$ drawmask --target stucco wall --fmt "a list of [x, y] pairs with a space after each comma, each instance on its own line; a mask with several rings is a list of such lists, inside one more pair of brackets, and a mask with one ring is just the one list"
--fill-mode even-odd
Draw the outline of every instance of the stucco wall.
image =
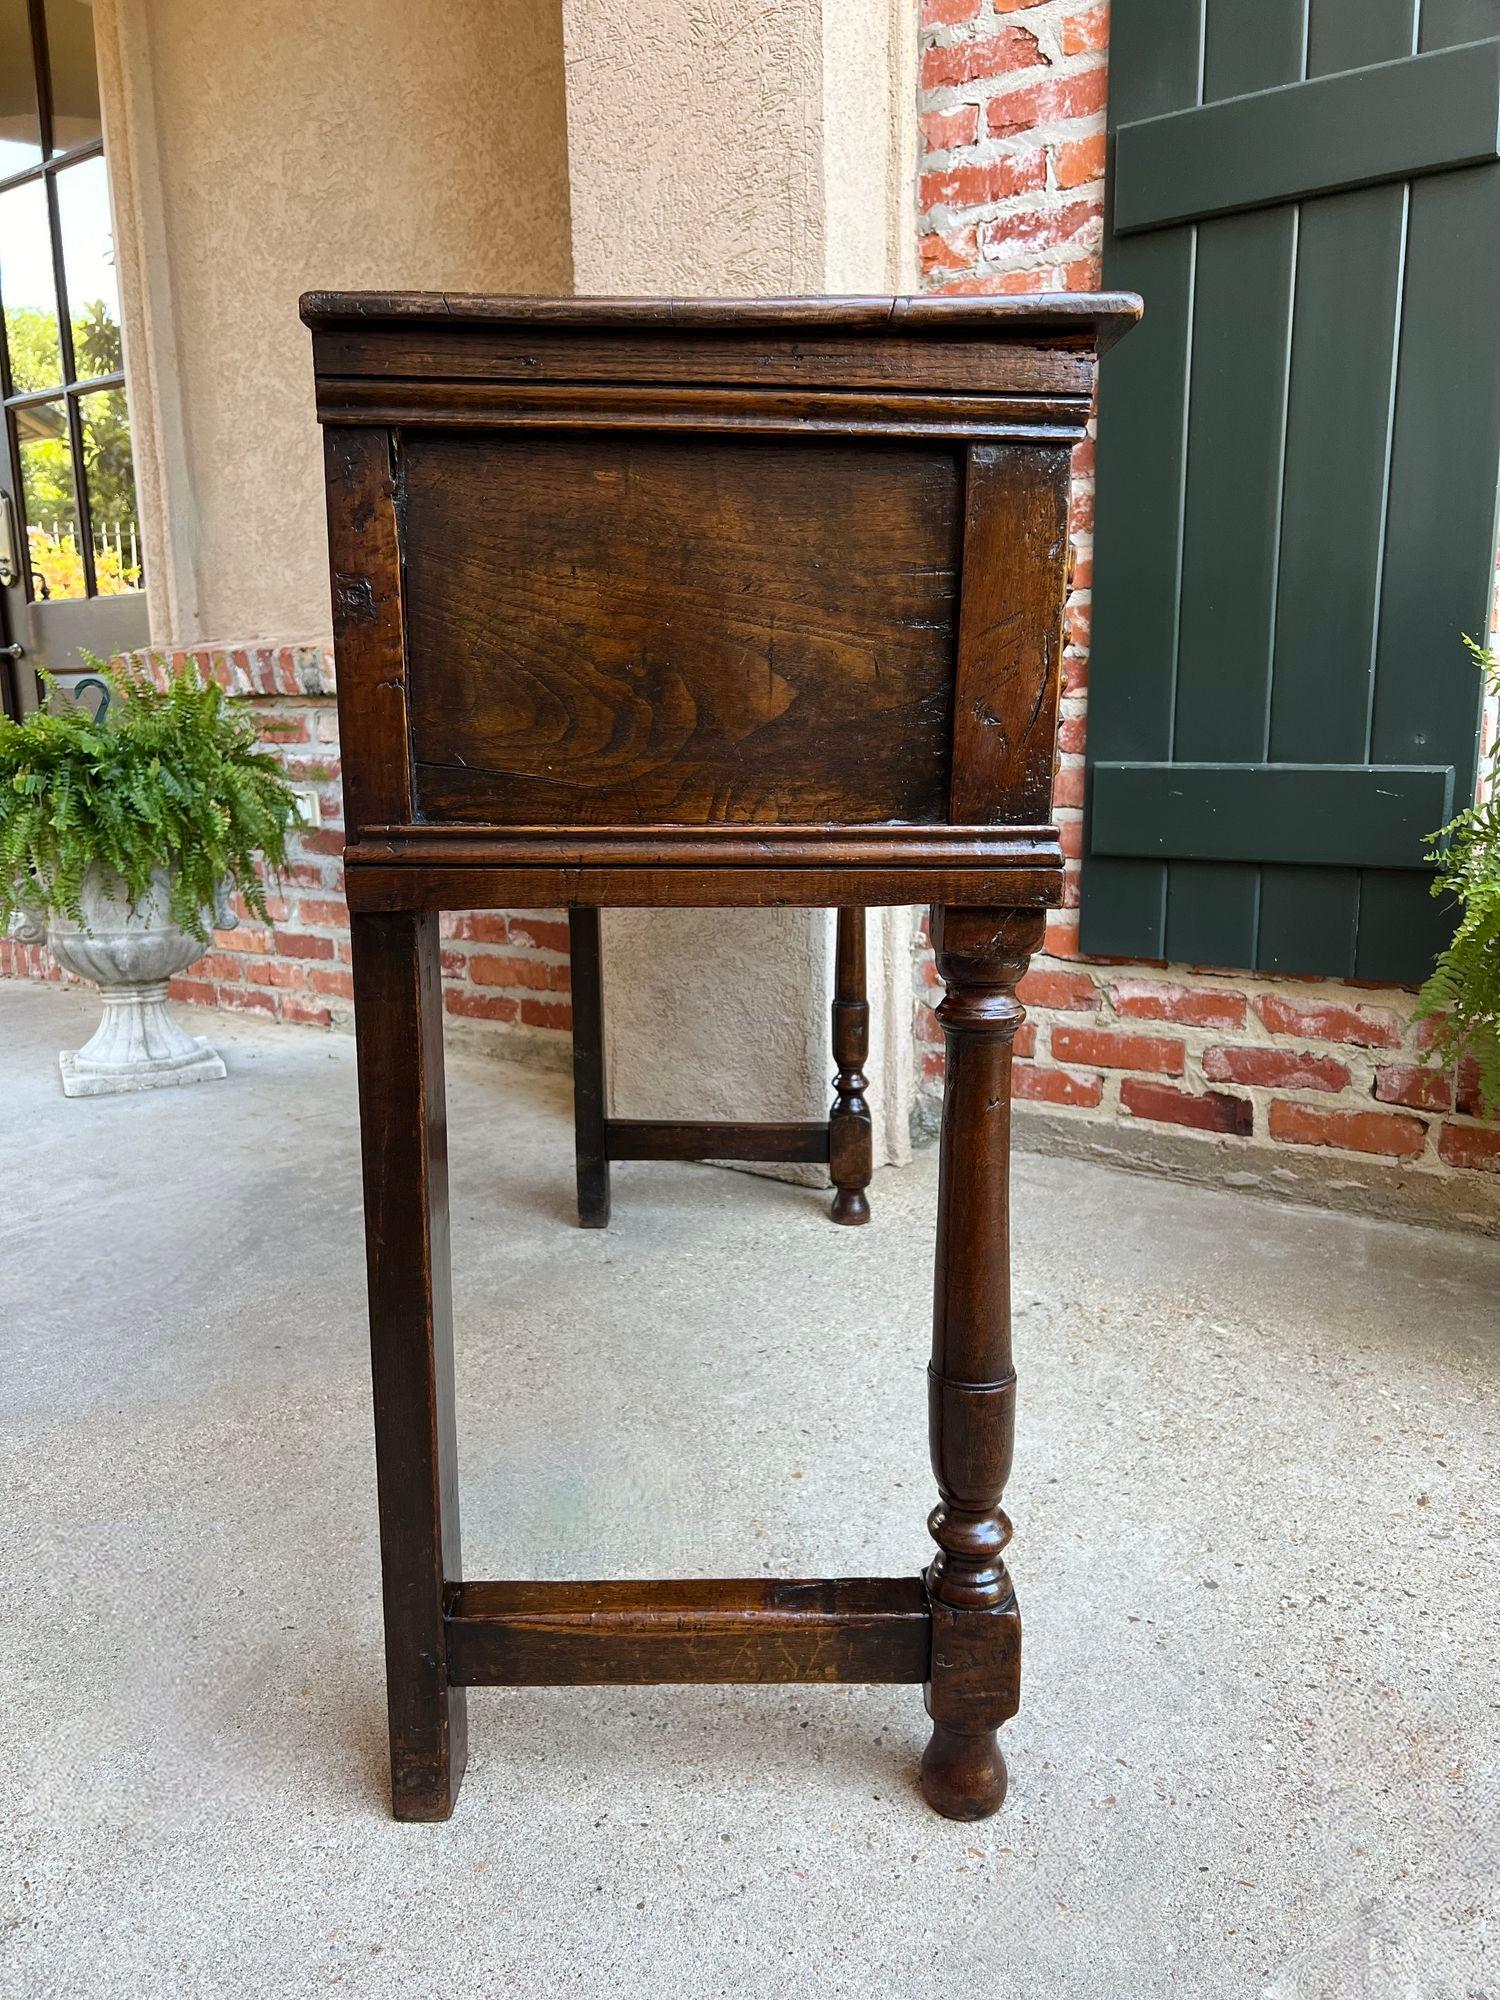
[[133, 381], [150, 380], [154, 393], [135, 396], [154, 640], [178, 645], [322, 635], [329, 627], [320, 449], [313, 414], [308, 336], [296, 317], [298, 293], [313, 286], [568, 292], [572, 288], [560, 7], [511, 0], [364, 0], [357, 10], [289, 0], [98, 0], [98, 26]]
[[568, 0], [564, 8], [573, 189], [573, 252], [579, 293], [631, 290], [732, 296], [904, 288], [914, 249], [914, 36], [906, 0], [786, 0], [758, 9], [714, 0]]
[[573, 186], [573, 250], [578, 291], [743, 295], [815, 288], [822, 262], [820, 67], [817, 8], [804, 3], [749, 8], [732, 0], [567, 0], [564, 8]]

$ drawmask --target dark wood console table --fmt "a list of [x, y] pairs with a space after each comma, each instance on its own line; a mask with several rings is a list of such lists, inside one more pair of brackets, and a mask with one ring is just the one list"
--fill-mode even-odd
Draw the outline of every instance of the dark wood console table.
[[[307, 297], [325, 447], [356, 1005], [394, 1812], [412, 1820], [449, 1815], [465, 1768], [467, 1686], [726, 1681], [921, 1682], [933, 1728], [921, 1775], [928, 1802], [958, 1819], [992, 1813], [1006, 1789], [996, 1730], [1018, 1707], [1020, 1618], [1003, 1557], [1013, 1424], [1008, 1268], [1009, 1077], [1019, 981], [1062, 884], [1062, 853], [1050, 812], [1072, 451], [1088, 421], [1097, 348], [1138, 316], [1134, 298], [608, 302], [318, 294]], [[465, 1579], [459, 1554], [438, 917], [442, 909], [643, 906], [873, 906], [931, 903], [947, 1053], [930, 1394], [936, 1557], [909, 1578], [834, 1581], [488, 1582]]]

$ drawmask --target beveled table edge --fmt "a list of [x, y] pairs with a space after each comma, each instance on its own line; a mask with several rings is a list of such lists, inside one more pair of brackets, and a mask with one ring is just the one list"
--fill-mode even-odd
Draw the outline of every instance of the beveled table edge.
[[754, 299], [587, 297], [564, 299], [441, 292], [353, 292], [312, 290], [302, 295], [298, 307], [304, 323], [314, 329], [376, 321], [427, 321], [435, 324], [644, 330], [893, 333], [922, 337], [969, 336], [982, 332], [1084, 337], [1103, 351], [1139, 320], [1144, 306], [1139, 295], [1127, 292], [1047, 293], [971, 298], [941, 298], [905, 295], [834, 295], [822, 298], [775, 297]]
[[1062, 899], [1063, 858], [1059, 833], [1052, 826], [691, 827], [687, 826], [502, 828], [450, 824], [366, 828], [345, 849], [346, 891], [351, 909], [375, 911], [496, 907], [884, 907], [927, 903], [992, 907], [1048, 907]]

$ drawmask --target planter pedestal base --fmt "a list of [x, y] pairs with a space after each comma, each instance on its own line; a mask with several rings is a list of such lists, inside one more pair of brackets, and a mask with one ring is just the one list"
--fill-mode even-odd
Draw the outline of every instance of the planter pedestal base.
[[96, 1033], [81, 1050], [59, 1054], [63, 1093], [70, 1098], [134, 1092], [226, 1078], [226, 1064], [205, 1038], [189, 1036], [169, 1014], [166, 981], [103, 988], [104, 1016]]

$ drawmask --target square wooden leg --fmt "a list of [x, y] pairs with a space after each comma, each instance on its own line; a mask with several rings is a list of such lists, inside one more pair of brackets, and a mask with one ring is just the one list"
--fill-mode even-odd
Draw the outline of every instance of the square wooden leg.
[[579, 1225], [601, 1229], [609, 1224], [611, 1205], [607, 1090], [602, 981], [602, 923], [599, 909], [574, 907], [569, 910], [571, 973], [575, 1141]]
[[467, 1751], [465, 1694], [449, 1677], [444, 1597], [461, 1576], [456, 1454], [440, 964], [436, 914], [356, 914], [351, 919], [355, 996], [393, 1806], [397, 1819], [434, 1820], [449, 1817], [461, 1782]]

